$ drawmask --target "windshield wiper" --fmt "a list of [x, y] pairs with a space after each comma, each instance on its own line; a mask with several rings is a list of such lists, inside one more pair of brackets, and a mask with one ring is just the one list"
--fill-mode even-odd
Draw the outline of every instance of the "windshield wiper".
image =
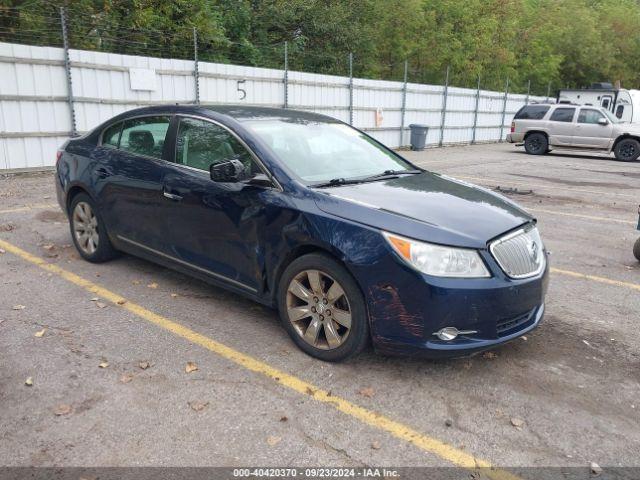
[[339, 178], [335, 178], [325, 182], [310, 185], [310, 187], [319, 188], [325, 187], [345, 185], [362, 183], [362, 179], [351, 179]]
[[386, 177], [402, 175], [407, 174], [418, 174], [423, 172], [420, 170], [385, 170], [384, 172], [377, 174], [372, 175], [361, 179], [361, 181], [367, 181]]
[[310, 187], [317, 188], [346, 185], [365, 183], [368, 182], [389, 177], [393, 178], [405, 174], [417, 174], [423, 172], [420, 170], [385, 170], [384, 172], [364, 177], [350, 179], [340, 178], [335, 178], [325, 182], [310, 185]]

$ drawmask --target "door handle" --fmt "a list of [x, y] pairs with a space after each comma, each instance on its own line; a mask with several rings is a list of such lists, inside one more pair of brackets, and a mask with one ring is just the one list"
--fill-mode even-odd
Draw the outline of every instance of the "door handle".
[[175, 194], [170, 193], [165, 191], [163, 191], [163, 196], [171, 200], [176, 201], [180, 201], [184, 198], [182, 196]]

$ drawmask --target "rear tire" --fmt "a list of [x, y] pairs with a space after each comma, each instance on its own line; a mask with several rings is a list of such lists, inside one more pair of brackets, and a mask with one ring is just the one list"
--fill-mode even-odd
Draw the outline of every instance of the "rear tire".
[[548, 140], [545, 134], [539, 133], [531, 133], [525, 138], [524, 142], [524, 146], [527, 153], [533, 155], [542, 155], [548, 152]]
[[640, 261], [640, 238], [638, 238], [635, 243], [634, 245], [633, 252], [634, 255], [637, 260]]
[[69, 221], [72, 240], [79, 254], [86, 260], [93, 263], [103, 263], [116, 257], [118, 253], [113, 247], [109, 239], [104, 222], [98, 211], [94, 201], [85, 193], [78, 193], [72, 200], [69, 210]]
[[345, 267], [328, 255], [317, 253], [311, 253], [298, 258], [287, 267], [281, 277], [278, 289], [278, 308], [283, 325], [296, 345], [309, 355], [324, 361], [339, 362], [355, 356], [365, 348], [369, 341], [369, 326], [365, 300], [356, 282]]
[[622, 161], [629, 162], [637, 160], [640, 155], [640, 142], [632, 138], [625, 138], [617, 143], [614, 149], [614, 153], [617, 160]]

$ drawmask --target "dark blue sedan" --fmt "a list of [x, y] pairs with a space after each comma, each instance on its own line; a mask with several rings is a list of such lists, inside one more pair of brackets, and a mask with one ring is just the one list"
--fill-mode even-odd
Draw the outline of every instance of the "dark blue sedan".
[[73, 241], [81, 256], [90, 262], [104, 262], [123, 252], [142, 257], [278, 308], [283, 325], [295, 343], [308, 354], [327, 361], [340, 361], [359, 353], [371, 341], [378, 352], [398, 354], [424, 354], [431, 357], [460, 356], [494, 347], [531, 331], [542, 320], [547, 282], [547, 255], [535, 224], [535, 219], [508, 200], [484, 189], [420, 169], [366, 134], [332, 118], [307, 112], [235, 106], [213, 107], [169, 106], [138, 109], [117, 116], [85, 135], [68, 141], [58, 155], [56, 181], [59, 204], [68, 215]]

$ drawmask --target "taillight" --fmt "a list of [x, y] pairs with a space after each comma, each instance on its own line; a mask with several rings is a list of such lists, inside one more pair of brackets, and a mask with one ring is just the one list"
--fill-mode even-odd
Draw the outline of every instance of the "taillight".
[[515, 123], [513, 120], [511, 123], [511, 133], [514, 133], [515, 131]]
[[57, 166], [62, 156], [63, 152], [62, 150], [58, 150], [56, 153], [56, 166]]

